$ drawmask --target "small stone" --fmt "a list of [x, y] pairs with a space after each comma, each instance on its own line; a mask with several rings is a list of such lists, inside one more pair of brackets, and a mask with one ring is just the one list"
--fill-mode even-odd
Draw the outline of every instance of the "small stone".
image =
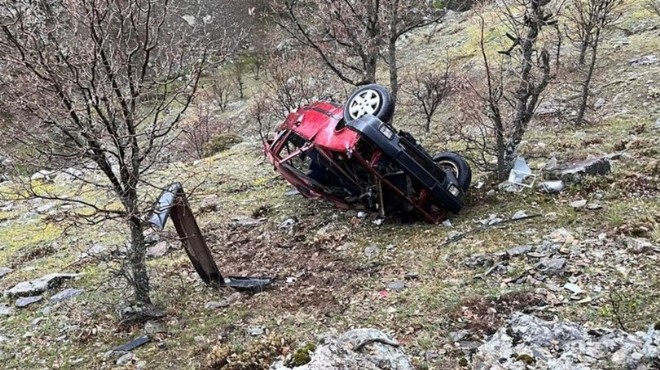
[[660, 118], [658, 118], [655, 123], [655, 124], [653, 128], [657, 130], [660, 130]]
[[521, 246], [517, 246], [507, 251], [507, 254], [511, 257], [512, 257], [528, 253], [532, 250], [532, 246], [528, 245], [523, 245]]
[[4, 305], [0, 305], [0, 316], [8, 316], [12, 315], [14, 311], [13, 308], [3, 304]]
[[41, 296], [31, 296], [29, 297], [22, 297], [18, 299], [17, 300], [15, 304], [17, 308], [23, 308], [34, 303], [41, 301], [44, 298]]
[[515, 212], [513, 216], [510, 218], [513, 220], [515, 220], [527, 217], [528, 216], [526, 212], [524, 210], [520, 210], [516, 212]]
[[495, 197], [496, 193], [497, 192], [493, 189], [490, 190], [486, 192], [486, 196], [487, 198], [491, 198]]
[[444, 226], [450, 228], [452, 227], [452, 224], [450, 220], [448, 219], [442, 222], [443, 227]]
[[570, 183], [580, 183], [585, 176], [590, 175], [590, 176], [605, 175], [611, 172], [612, 166], [609, 158], [607, 156], [569, 163], [559, 167], [557, 170], [548, 172], [548, 175], [555, 180], [561, 180]]
[[366, 218], [367, 214], [366, 212], [360, 211], [357, 213], [357, 217], [361, 219]]
[[387, 289], [393, 291], [397, 291], [401, 290], [405, 288], [405, 283], [402, 281], [392, 281], [387, 284]]
[[58, 302], [70, 299], [76, 297], [84, 292], [84, 290], [82, 289], [78, 289], [68, 288], [54, 295], [49, 299], [54, 302]]
[[576, 209], [580, 209], [585, 207], [587, 203], [587, 201], [583, 199], [584, 200], [579, 200], [571, 202], [570, 205], [571, 207]]
[[553, 156], [546, 164], [543, 169], [546, 171], [551, 171], [557, 168], [558, 163], [557, 158]]
[[596, 102], [594, 103], [594, 107], [595, 109], [599, 109], [603, 107], [605, 104], [605, 99], [601, 97], [602, 98], [598, 98]]
[[249, 335], [254, 336], [259, 336], [264, 334], [266, 332], [265, 331], [264, 327], [260, 326], [251, 326], [246, 329], [246, 330]]
[[603, 206], [601, 203], [597, 202], [591, 202], [586, 205], [586, 209], [591, 210], [598, 210], [603, 208]]
[[144, 330], [145, 334], [167, 333], [167, 329], [164, 324], [154, 321], [149, 321], [145, 323]]
[[370, 245], [364, 249], [364, 253], [367, 258], [372, 258], [377, 255], [380, 252], [380, 248], [376, 245]]
[[296, 221], [292, 218], [288, 218], [290, 219], [287, 219], [278, 225], [278, 229], [287, 229], [291, 230], [296, 223]]
[[123, 366], [127, 364], [132, 360], [134, 355], [132, 353], [128, 352], [117, 359], [116, 364], [119, 366]]
[[213, 212], [218, 210], [220, 204], [220, 200], [218, 196], [216, 195], [211, 195], [202, 200], [202, 201], [199, 208], [199, 212], [202, 213], [209, 212]]
[[159, 242], [153, 246], [148, 248], [146, 254], [147, 257], [160, 257], [164, 256], [167, 252], [169, 248], [168, 242], [164, 241], [160, 241], [162, 242]]
[[544, 269], [556, 272], [562, 270], [564, 267], [566, 263], [566, 259], [564, 258], [543, 258], [539, 263]]
[[584, 292], [579, 286], [573, 283], [566, 283], [564, 286], [564, 288], [570, 291], [574, 294], [580, 294]]
[[0, 267], [0, 278], [4, 277], [4, 276], [13, 271], [13, 269], [5, 267]]
[[451, 332], [449, 333], [450, 339], [454, 342], [458, 342], [465, 338], [466, 336], [470, 334], [471, 333], [467, 330], [459, 330], [461, 331]]
[[211, 310], [215, 310], [220, 308], [229, 307], [231, 303], [225, 300], [221, 300], [223, 301], [210, 301], [205, 304], [205, 308]]

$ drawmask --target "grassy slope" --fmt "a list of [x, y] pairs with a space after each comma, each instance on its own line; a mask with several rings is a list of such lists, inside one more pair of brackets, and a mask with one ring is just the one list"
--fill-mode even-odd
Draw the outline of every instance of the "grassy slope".
[[[654, 320], [660, 307], [657, 261], [648, 256], [621, 257], [621, 234], [642, 235], [656, 244], [660, 243], [660, 198], [658, 194], [658, 133], [648, 129], [660, 113], [657, 99], [649, 96], [660, 67], [637, 68], [629, 65], [626, 60], [660, 51], [658, 30], [626, 36], [627, 44], [618, 43], [624, 36], [616, 30], [604, 53], [607, 62], [598, 83], [621, 80], [597, 92], [608, 101], [597, 124], [581, 128], [536, 125], [530, 132], [522, 153], [533, 157], [532, 165], [541, 165], [556, 150], [561, 161], [612, 152], [619, 142], [626, 147], [626, 156], [617, 162], [614, 173], [552, 197], [535, 193], [484, 195], [489, 185], [472, 193], [469, 208], [452, 218], [452, 228], [421, 223], [403, 224], [391, 220], [380, 226], [370, 223], [374, 216], [358, 221], [353, 211], [342, 212], [322, 203], [282, 195], [289, 187], [267, 166], [256, 143], [245, 143], [194, 166], [206, 168], [205, 182], [194, 202], [214, 193], [222, 199], [219, 210], [198, 216], [223, 273], [276, 276], [282, 280], [272, 290], [252, 296], [243, 296], [230, 307], [213, 311], [204, 308], [204, 303], [231, 295], [231, 291], [209, 289], [199, 282], [186, 256], [177, 248], [165, 257], [150, 261], [155, 302], [167, 310], [166, 333], [156, 335], [155, 342], [134, 351], [137, 357], [147, 362], [148, 368], [184, 368], [201, 366], [212, 346], [228, 342], [236, 352], [249, 349], [254, 340], [244, 330], [249, 326], [263, 326], [270, 333], [298, 339], [294, 346], [327, 331], [341, 331], [354, 327], [373, 326], [391, 333], [402, 342], [420, 367], [455, 368], [463, 354], [449, 340], [448, 333], [464, 327], [488, 333], [511, 309], [542, 305], [542, 314], [615, 327], [617, 314], [631, 330], [643, 328]], [[0, 322], [0, 334], [13, 338], [0, 344], [7, 367], [33, 368], [114, 367], [102, 357], [107, 350], [139, 335], [142, 327], [118, 327], [114, 308], [125, 290], [111, 274], [115, 261], [74, 263], [79, 253], [95, 242], [119, 246], [125, 239], [121, 225], [64, 227], [44, 220], [23, 226], [17, 222], [26, 207], [0, 213], [0, 266], [13, 266], [16, 270], [0, 280], [2, 290], [22, 280], [61, 270], [85, 272], [83, 279], [65, 284], [86, 289], [86, 294], [38, 322], [40, 304], [19, 311]], [[577, 303], [564, 292], [554, 293], [554, 299], [538, 289], [543, 285], [508, 283], [506, 279], [522, 275], [533, 262], [513, 260], [507, 272], [476, 279], [487, 267], [467, 268], [462, 262], [471, 255], [501, 252], [520, 244], [541, 244], [545, 236], [561, 226], [570, 231], [577, 240], [562, 247], [604, 252], [606, 258], [596, 261], [578, 254], [570, 256], [568, 269], [583, 287], [602, 286], [602, 293], [589, 291], [590, 303]], [[455, 64], [469, 63], [475, 55], [476, 20], [466, 15], [464, 22], [452, 21], [427, 44], [420, 38], [408, 42], [404, 56], [413, 65], [443, 56], [445, 44], [456, 48]], [[448, 236], [471, 229], [490, 214], [510, 216], [519, 209], [542, 217], [491, 229], [441, 247]], [[593, 199], [600, 192], [605, 209], [593, 212], [576, 212], [567, 204], [578, 198]], [[626, 28], [648, 18], [638, 3], [630, 3], [619, 25]], [[268, 218], [264, 225], [253, 228], [232, 227], [231, 217], [250, 216], [256, 211]], [[406, 278], [406, 289], [383, 296], [387, 282]], [[291, 234], [277, 226], [291, 216], [299, 220]], [[369, 245], [377, 245], [380, 253], [368, 259], [362, 251]], [[410, 124], [404, 110], [399, 110], [400, 125]], [[440, 146], [430, 136], [424, 143], [433, 148]], [[176, 171], [170, 170], [159, 178], [162, 182]], [[607, 291], [617, 292], [612, 305]], [[285, 283], [286, 277], [297, 277], [295, 283]], [[554, 278], [563, 285], [568, 276]], [[598, 235], [605, 234], [606, 242], [598, 242]]]

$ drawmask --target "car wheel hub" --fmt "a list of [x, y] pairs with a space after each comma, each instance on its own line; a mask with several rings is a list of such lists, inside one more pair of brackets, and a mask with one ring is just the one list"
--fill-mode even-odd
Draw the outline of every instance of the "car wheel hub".
[[373, 114], [377, 111], [380, 106], [381, 100], [379, 94], [374, 90], [369, 90], [364, 91], [355, 97], [350, 103], [349, 108], [350, 116], [354, 119], [358, 119], [364, 116], [369, 114]]
[[459, 170], [457, 165], [450, 161], [438, 161], [437, 164], [440, 168], [450, 171], [458, 180], [459, 174]]

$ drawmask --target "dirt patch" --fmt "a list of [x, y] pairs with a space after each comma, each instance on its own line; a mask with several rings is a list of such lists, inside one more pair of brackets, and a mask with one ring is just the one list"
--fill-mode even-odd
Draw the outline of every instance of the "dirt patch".
[[22, 252], [16, 259], [13, 263], [13, 268], [17, 268], [24, 264], [25, 264], [34, 260], [46, 257], [56, 253], [56, 249], [49, 245], [41, 245], [34, 248]]
[[344, 227], [331, 225], [333, 227], [319, 229], [313, 218], [300, 218], [289, 228], [269, 222], [262, 225], [249, 227], [227, 224], [219, 225], [208, 231], [208, 239], [215, 240], [211, 245], [217, 246], [213, 250], [216, 261], [222, 273], [226, 275], [245, 276], [264, 276], [276, 278], [274, 286], [269, 291], [268, 304], [275, 308], [295, 312], [301, 309], [312, 310], [319, 314], [328, 314], [340, 310], [338, 297], [350, 295], [354, 288], [351, 263], [335, 251], [337, 247], [347, 242], [348, 232]]
[[512, 312], [519, 311], [529, 313], [535, 308], [546, 305], [545, 300], [540, 295], [529, 292], [511, 292], [498, 297], [487, 297], [469, 298], [461, 302], [455, 310], [449, 313], [449, 317], [453, 322], [463, 325], [462, 329], [466, 329], [473, 333], [483, 337], [494, 334]]

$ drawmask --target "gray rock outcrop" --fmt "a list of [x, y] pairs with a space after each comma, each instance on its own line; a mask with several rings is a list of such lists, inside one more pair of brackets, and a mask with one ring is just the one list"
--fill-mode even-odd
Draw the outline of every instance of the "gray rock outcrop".
[[634, 369], [649, 369], [660, 364], [660, 331], [652, 326], [645, 332], [639, 332], [632, 334], [619, 330], [599, 329], [588, 330], [580, 325], [570, 322], [546, 321], [534, 316], [515, 312], [505, 326], [501, 328], [485, 343], [478, 348], [473, 363], [474, 369], [523, 369], [527, 368], [567, 370], [613, 368]]
[[367, 328], [351, 330], [339, 336], [330, 335], [326, 336], [314, 351], [310, 353], [310, 362], [300, 366], [288, 367], [285, 360], [276, 362], [271, 366], [270, 370], [310, 370], [333, 369], [351, 369], [374, 370], [384, 369], [395, 370], [413, 370], [412, 363], [398, 343], [388, 335], [375, 329]]
[[39, 295], [48, 289], [56, 287], [64, 280], [74, 278], [81, 275], [79, 274], [53, 273], [31, 281], [20, 282], [10, 289], [6, 291], [6, 295], [19, 297], [34, 296]]

